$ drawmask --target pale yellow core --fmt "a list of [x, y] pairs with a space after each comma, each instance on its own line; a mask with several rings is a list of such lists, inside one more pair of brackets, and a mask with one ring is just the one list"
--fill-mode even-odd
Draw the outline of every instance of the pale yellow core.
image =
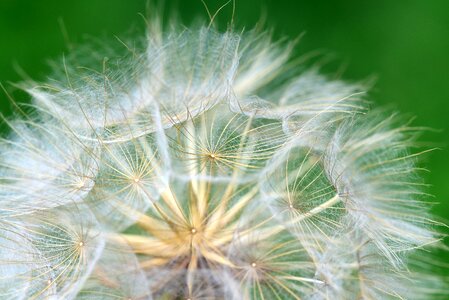
[[209, 155], [211, 159], [215, 159], [216, 157], [216, 155], [212, 153], [212, 154]]
[[258, 265], [254, 262], [252, 263], [251, 264], [251, 265], [253, 268], [257, 266]]
[[77, 187], [81, 189], [81, 188], [85, 187], [87, 179], [86, 177], [82, 177], [81, 179], [80, 177], [80, 180], [77, 185]]
[[84, 241], [83, 243], [82, 241], [77, 244], [81, 247], [85, 246], [84, 245]]
[[[154, 205], [161, 217], [157, 218], [146, 214], [139, 214], [138, 226], [149, 233], [151, 237], [132, 234], [123, 234], [123, 236], [136, 253], [148, 256], [142, 263], [144, 268], [158, 267], [168, 264], [177, 257], [185, 257], [182, 263], [185, 269], [184, 261], [189, 259], [187, 269], [191, 273], [200, 268], [200, 262], [205, 261], [212, 264], [218, 264], [230, 267], [238, 267], [221, 251], [233, 241], [235, 231], [239, 214], [252, 200], [259, 191], [259, 187], [254, 187], [244, 194], [239, 195], [238, 201], [232, 202], [239, 186], [235, 183], [230, 184], [224, 191], [216, 206], [211, 204], [211, 197], [219, 195], [212, 194], [213, 189], [212, 182], [195, 179], [190, 182], [186, 197], [190, 203], [186, 211], [175, 193], [168, 187], [160, 192], [161, 198], [159, 202]], [[206, 158], [213, 157], [219, 159], [220, 155], [208, 153]], [[129, 179], [131, 183], [138, 177], [134, 176]], [[251, 260], [246, 264], [250, 266]]]
[[138, 183], [140, 180], [140, 178], [136, 177], [132, 180], [136, 183]]

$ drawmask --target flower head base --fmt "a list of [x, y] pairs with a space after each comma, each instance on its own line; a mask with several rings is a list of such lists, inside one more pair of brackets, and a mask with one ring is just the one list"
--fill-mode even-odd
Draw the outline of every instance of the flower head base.
[[[413, 264], [411, 253], [441, 239], [431, 228], [438, 224], [426, 216], [426, 204], [419, 199], [422, 193], [415, 181], [415, 155], [407, 152], [415, 129], [404, 126], [395, 128], [392, 120], [367, 114], [362, 94], [363, 86], [328, 80], [315, 70], [293, 72], [285, 68], [292, 47], [282, 47], [255, 33], [219, 33], [209, 28], [160, 32], [153, 27], [143, 51], [132, 50], [130, 57], [119, 59], [116, 66], [105, 64], [101, 72], [66, 66], [66, 83], [26, 87], [33, 97], [36, 114], [10, 124], [13, 131], [9, 139], [2, 140], [0, 211], [0, 298], [13, 299], [381, 299], [439, 295], [438, 280], [430, 275], [417, 275], [406, 268]], [[407, 284], [420, 276], [434, 285], [433, 290]], [[393, 274], [393, 281], [381, 279]]]

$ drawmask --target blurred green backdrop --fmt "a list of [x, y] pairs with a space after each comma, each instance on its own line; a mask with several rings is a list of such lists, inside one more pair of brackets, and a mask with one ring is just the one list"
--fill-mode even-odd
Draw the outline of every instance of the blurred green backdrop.
[[[449, 13], [449, 0], [399, 0], [353, 1], [249, 0], [236, 0], [235, 20], [238, 27], [251, 28], [264, 16], [267, 28], [275, 27], [275, 36], [294, 38], [306, 32], [296, 50], [300, 55], [317, 49], [334, 55], [336, 64], [334, 71], [343, 66], [343, 79], [358, 80], [373, 76], [377, 76], [377, 83], [370, 94], [375, 106], [385, 105], [417, 117], [414, 125], [430, 127], [439, 131], [426, 133], [423, 139], [431, 147], [435, 146], [441, 148], [425, 158], [425, 165], [431, 171], [427, 176], [427, 182], [431, 184], [430, 192], [436, 196], [436, 201], [442, 203], [434, 208], [435, 212], [449, 220]], [[26, 95], [17, 92], [8, 82], [20, 82], [23, 78], [22, 70], [33, 79], [44, 80], [49, 71], [48, 60], [58, 58], [73, 45], [81, 44], [85, 36], [108, 37], [112, 40], [115, 35], [122, 36], [132, 27], [144, 28], [143, 18], [137, 14], [146, 14], [147, 0], [80, 0], [74, 1], [40, 0], [0, 0], [0, 82], [20, 101], [26, 101]], [[207, 20], [207, 14], [200, 0], [185, 0], [175, 1], [165, 0], [166, 11], [175, 11], [186, 24], [199, 16]], [[232, 14], [232, 4], [223, 9], [216, 19], [221, 28], [225, 28]], [[0, 106], [2, 114], [11, 115], [11, 107], [4, 92], [0, 94]], [[205, 0], [210, 10], [215, 11], [227, 1], [224, 0]]]

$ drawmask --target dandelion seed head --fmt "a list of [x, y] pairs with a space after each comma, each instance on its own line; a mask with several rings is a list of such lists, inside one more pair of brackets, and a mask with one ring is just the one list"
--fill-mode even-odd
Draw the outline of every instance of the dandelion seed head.
[[[147, 39], [125, 46], [129, 53], [114, 60], [102, 60], [101, 69], [83, 68], [76, 63], [80, 54], [64, 58], [61, 80], [42, 85], [24, 84], [24, 89], [32, 96], [35, 112], [21, 120], [7, 121], [12, 133], [1, 141], [0, 176], [0, 298], [23, 299], [56, 298], [63, 299], [378, 299], [443, 294], [438, 278], [420, 270], [424, 263], [413, 256], [417, 249], [430, 249], [441, 237], [424, 201], [416, 163], [417, 154], [410, 152], [416, 132], [409, 124], [401, 125], [385, 112], [367, 113], [364, 84], [332, 80], [321, 74], [319, 69], [298, 65], [291, 60], [293, 45], [273, 42], [268, 36], [255, 30], [241, 33], [231, 30], [219, 32], [210, 27], [166, 28], [152, 24]], [[432, 283], [435, 288], [425, 290], [420, 282]]]

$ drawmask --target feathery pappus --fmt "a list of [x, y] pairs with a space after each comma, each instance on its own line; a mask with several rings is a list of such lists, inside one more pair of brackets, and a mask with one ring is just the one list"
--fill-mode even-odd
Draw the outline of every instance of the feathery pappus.
[[420, 129], [401, 122], [401, 118], [380, 110], [369, 111], [365, 92], [369, 87], [362, 83], [348, 83], [321, 75], [318, 67], [310, 67], [292, 60], [293, 43], [272, 41], [269, 34], [257, 30], [240, 32], [230, 29], [222, 33], [210, 26], [183, 27], [174, 25], [168, 29], [156, 22], [149, 25], [147, 37], [134, 43], [123, 42], [124, 55], [108, 49], [75, 53], [64, 58], [53, 78], [46, 83], [26, 82], [22, 86], [32, 97], [31, 104], [18, 106], [18, 117], [4, 121], [10, 126], [10, 134], [0, 140], [0, 299], [190, 299], [343, 299], [446, 299], [448, 279], [438, 277], [433, 269], [445, 267], [431, 258], [432, 249], [439, 248], [441, 222], [433, 221], [416, 158], [425, 151], [411, 152]]

